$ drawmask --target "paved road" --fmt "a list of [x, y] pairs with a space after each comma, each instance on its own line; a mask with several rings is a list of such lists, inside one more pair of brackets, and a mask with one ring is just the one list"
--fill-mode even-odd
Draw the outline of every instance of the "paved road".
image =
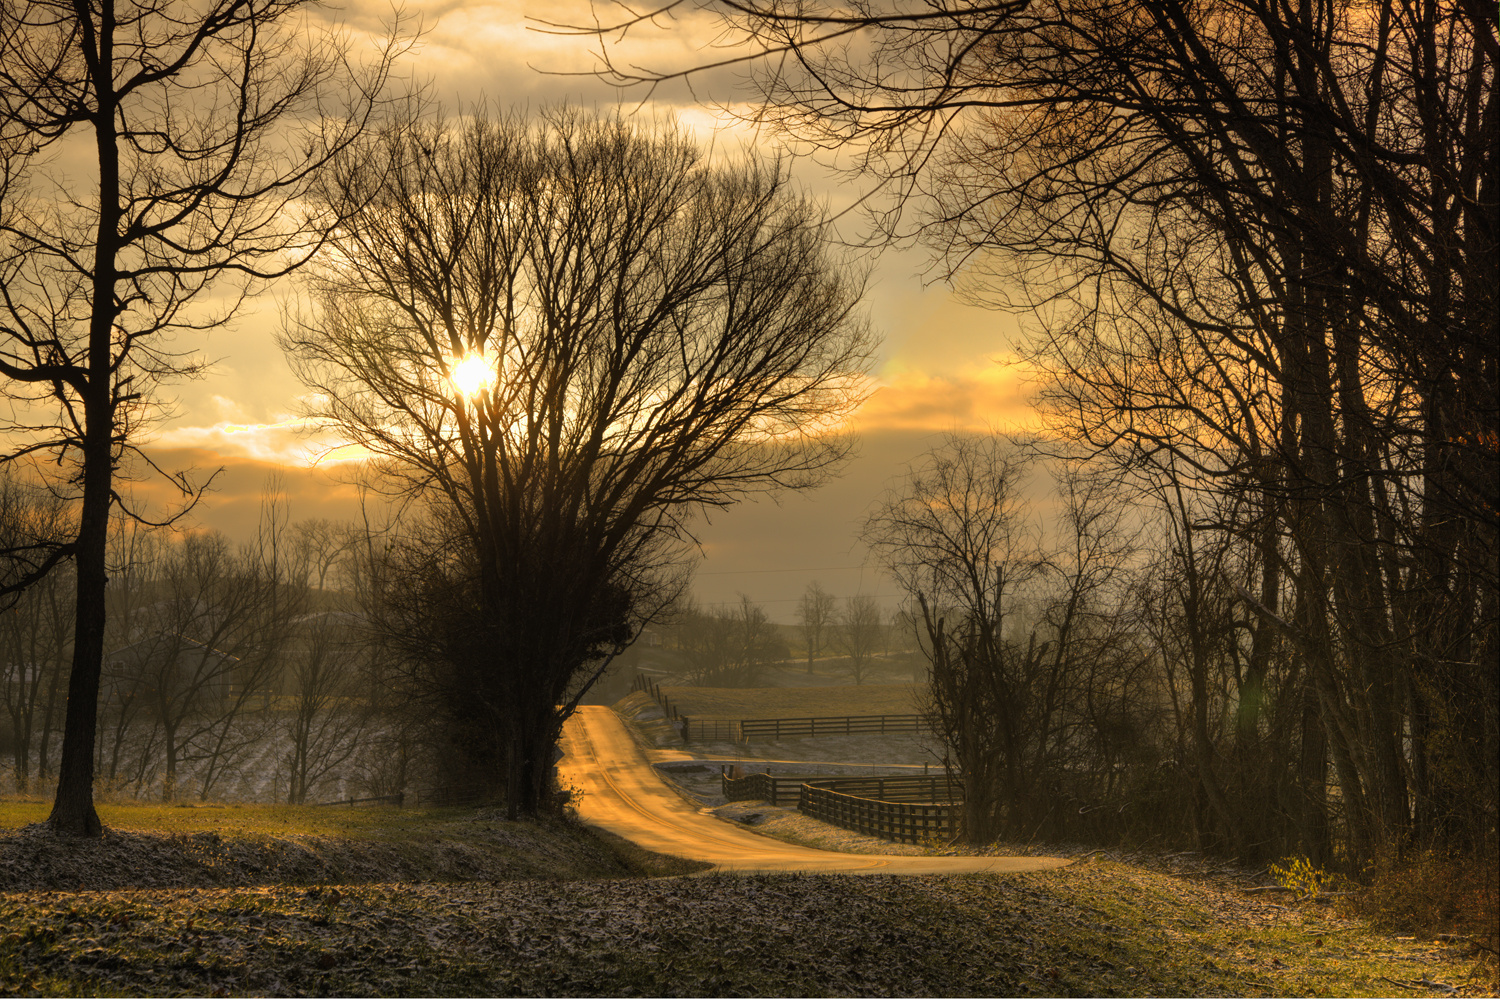
[[565, 757], [557, 764], [564, 782], [582, 790], [578, 808], [581, 819], [655, 852], [711, 862], [720, 870], [741, 872], [790, 871], [904, 874], [1007, 872], [1052, 869], [1067, 864], [1065, 859], [1038, 857], [919, 857], [842, 854], [789, 844], [733, 826], [700, 811], [661, 780], [619, 716], [607, 707], [582, 706], [564, 727], [561, 744]]

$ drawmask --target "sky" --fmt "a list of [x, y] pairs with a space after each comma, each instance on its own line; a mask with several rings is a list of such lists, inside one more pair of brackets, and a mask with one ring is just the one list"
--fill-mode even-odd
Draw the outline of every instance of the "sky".
[[[866, 557], [857, 540], [858, 528], [886, 491], [898, 484], [908, 464], [951, 432], [1013, 428], [1028, 421], [1027, 378], [1013, 351], [1022, 328], [1016, 315], [968, 306], [930, 275], [931, 258], [923, 250], [889, 249], [874, 257], [865, 307], [882, 341], [875, 370], [877, 389], [853, 420], [861, 448], [838, 477], [815, 491], [750, 502], [717, 514], [699, 530], [702, 554], [694, 589], [700, 603], [734, 602], [741, 593], [764, 605], [772, 620], [794, 622], [798, 598], [814, 579], [838, 598], [870, 593], [894, 607], [895, 588]], [[298, 410], [302, 390], [273, 340], [282, 305], [300, 293], [294, 279], [281, 281], [254, 299], [232, 328], [210, 334], [202, 353], [215, 363], [203, 377], [167, 388], [168, 414], [152, 429], [148, 452], [160, 467], [221, 473], [189, 522], [242, 538], [254, 530], [263, 492], [273, 480], [288, 498], [292, 518], [356, 519], [359, 499], [345, 464], [314, 460], [329, 443], [309, 437]], [[532, 108], [565, 100], [606, 111], [617, 108], [646, 119], [673, 118], [718, 150], [778, 153], [774, 138], [755, 134], [706, 102], [732, 107], [746, 96], [729, 73], [697, 81], [694, 94], [681, 86], [622, 92], [584, 74], [596, 65], [589, 40], [547, 34], [527, 17], [579, 22], [592, 17], [586, 4], [515, 0], [492, 4], [414, 3], [404, 9], [422, 20], [425, 35], [401, 68], [449, 109], [463, 109], [478, 101]], [[714, 56], [715, 25], [696, 15], [632, 42], [629, 58], [655, 66], [689, 65]], [[860, 192], [857, 185], [808, 159], [793, 166], [797, 181], [839, 211]], [[356, 45], [371, 43], [388, 9], [355, 1], [340, 12]], [[140, 482], [136, 492], [162, 509], [159, 489]], [[843, 231], [857, 238], [859, 224], [851, 220]]]

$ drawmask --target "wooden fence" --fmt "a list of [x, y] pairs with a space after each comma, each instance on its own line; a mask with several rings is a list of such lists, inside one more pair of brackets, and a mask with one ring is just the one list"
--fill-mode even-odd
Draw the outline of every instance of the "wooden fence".
[[957, 837], [962, 821], [962, 786], [958, 778], [947, 775], [927, 775], [833, 778], [810, 775], [774, 775], [761, 773], [734, 779], [721, 774], [722, 791], [728, 800], [764, 800], [773, 805], [795, 801], [801, 813], [841, 827], [902, 843], [917, 843], [941, 839], [947, 841]]
[[674, 723], [681, 723], [682, 719], [677, 710], [671, 703], [670, 698], [663, 693], [660, 686], [642, 674], [637, 674], [631, 688], [632, 692], [644, 692], [658, 703], [662, 707], [668, 721]]
[[740, 722], [742, 742], [756, 738], [809, 737], [922, 731], [925, 726], [923, 715], [908, 714], [904, 715], [882, 715], [765, 719], [747, 719]]
[[[798, 807], [803, 814], [848, 829], [901, 843], [948, 842], [956, 838], [962, 827], [963, 803], [956, 801], [889, 801], [842, 792], [826, 786], [831, 781], [820, 781], [802, 785]], [[947, 783], [946, 778], [886, 778], [886, 780], [929, 780]]]
[[747, 742], [753, 739], [807, 737], [914, 732], [925, 731], [926, 723], [923, 715], [909, 714], [727, 720], [723, 719], [702, 719], [680, 716], [686, 741], [724, 741]]
[[963, 798], [963, 784], [958, 776], [941, 773], [930, 775], [893, 775], [869, 777], [816, 777], [807, 782], [816, 787], [832, 790], [844, 794], [891, 802], [917, 802], [928, 803], [957, 801]]
[[744, 741], [740, 728], [741, 722], [737, 720], [717, 719], [703, 719], [683, 717], [683, 735], [686, 742], [730, 741], [735, 742]]
[[724, 795], [728, 801], [763, 800], [773, 805], [798, 803], [803, 783], [819, 779], [819, 775], [774, 775], [761, 773], [735, 778], [721, 773], [721, 784]]

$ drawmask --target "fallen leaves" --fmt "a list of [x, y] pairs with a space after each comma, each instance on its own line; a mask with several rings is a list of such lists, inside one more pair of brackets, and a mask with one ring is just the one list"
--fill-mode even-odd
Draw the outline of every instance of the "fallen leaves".
[[[916, 877], [821, 875], [632, 878], [622, 850], [570, 826], [509, 823], [480, 813], [447, 823], [420, 845], [298, 837], [111, 834], [95, 844], [58, 842], [30, 830], [0, 837], [0, 953], [0, 993], [206, 994], [905, 995], [1000, 994], [1382, 994], [1398, 984], [1406, 994], [1451, 995], [1464, 970], [1456, 948], [1379, 936], [1316, 907], [1290, 907], [1239, 894], [1237, 882], [1216, 883], [1091, 857], [1061, 871], [1032, 874]], [[96, 890], [60, 893], [53, 886], [83, 881]], [[655, 870], [684, 871], [657, 857]], [[536, 872], [575, 874], [536, 880]]]

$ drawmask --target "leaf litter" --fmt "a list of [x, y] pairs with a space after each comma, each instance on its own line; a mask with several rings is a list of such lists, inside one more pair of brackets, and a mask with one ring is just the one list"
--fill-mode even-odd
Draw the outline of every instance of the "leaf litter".
[[[1245, 895], [1234, 887], [1092, 856], [1060, 871], [996, 876], [710, 875], [645, 878], [621, 847], [568, 825], [506, 824], [490, 815], [451, 825], [422, 850], [390, 844], [219, 837], [111, 833], [97, 843], [57, 840], [35, 829], [0, 837], [0, 992], [33, 994], [252, 995], [399, 994], [614, 995], [1145, 995], [1371, 994], [1486, 995], [1457, 947], [1380, 937], [1317, 906], [1289, 906]], [[655, 871], [682, 874], [691, 867], [657, 859]]]

